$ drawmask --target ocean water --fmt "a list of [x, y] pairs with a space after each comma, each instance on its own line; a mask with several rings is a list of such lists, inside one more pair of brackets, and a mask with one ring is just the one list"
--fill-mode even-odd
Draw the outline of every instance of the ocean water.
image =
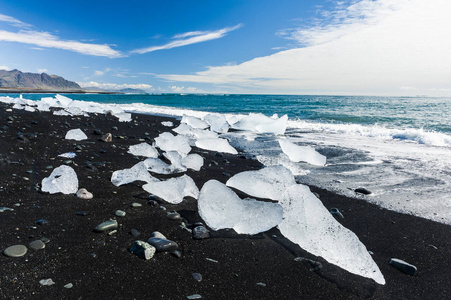
[[[254, 156], [265, 165], [283, 164], [292, 170], [298, 182], [317, 186], [337, 193], [371, 202], [389, 209], [419, 216], [451, 225], [451, 98], [405, 97], [309, 96], [255, 95], [186, 95], [174, 94], [152, 95], [88, 95], [65, 95], [73, 99], [108, 104], [115, 104], [130, 112], [179, 116], [185, 114], [200, 117], [210, 112], [225, 114], [229, 116], [253, 113], [262, 113], [268, 116], [287, 114], [289, 118], [286, 136], [299, 145], [310, 145], [327, 157], [327, 164], [323, 168], [300, 163], [292, 163], [282, 154], [277, 141], [278, 136], [243, 132], [226, 133], [232, 145]], [[358, 187], [365, 187], [374, 193], [368, 196], [358, 195], [353, 190]], [[53, 95], [26, 94], [23, 98], [35, 100]]]

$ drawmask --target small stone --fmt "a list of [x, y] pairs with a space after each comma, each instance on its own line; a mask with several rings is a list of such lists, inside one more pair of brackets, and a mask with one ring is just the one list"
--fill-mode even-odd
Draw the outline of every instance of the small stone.
[[202, 281], [202, 275], [199, 273], [192, 273], [192, 276], [195, 281], [200, 282]]
[[101, 137], [101, 140], [105, 142], [112, 142], [112, 135], [111, 133], [107, 133]]
[[182, 253], [178, 250], [175, 250], [170, 253], [170, 254], [175, 257], [177, 258], [181, 258], [182, 257]]
[[80, 212], [75, 212], [76, 215], [82, 216], [86, 216], [87, 214], [87, 213], [83, 211], [78, 211]]
[[154, 231], [153, 233], [152, 231], [151, 237], [155, 238], [166, 239], [167, 239], [162, 233], [158, 231]]
[[261, 282], [257, 282], [259, 283], [256, 283], [256, 285], [264, 287], [266, 287], [266, 284]]
[[404, 273], [413, 276], [417, 271], [417, 267], [406, 262], [402, 260], [394, 258], [392, 258], [389, 263], [389, 264], [393, 266]]
[[149, 244], [143, 241], [139, 240], [135, 241], [130, 249], [130, 252], [138, 256], [139, 257], [147, 260], [152, 258], [156, 252], [156, 248]]
[[206, 228], [203, 226], [198, 226], [193, 229], [192, 234], [194, 239], [206, 239], [210, 238], [210, 231]]
[[148, 203], [151, 207], [159, 207], [159, 203], [157, 201], [153, 200], [149, 200]]
[[45, 244], [42, 240], [38, 239], [40, 240], [36, 240], [29, 243], [29, 247], [35, 250], [45, 249], [43, 248], [45, 248]]
[[43, 219], [41, 219], [35, 222], [37, 223], [35, 224], [42, 225], [48, 224], [48, 220]]
[[0, 207], [0, 212], [9, 211], [13, 211], [14, 209], [9, 208], [5, 207]]
[[167, 214], [167, 218], [174, 221], [178, 221], [181, 220], [181, 217], [179, 213], [176, 212], [172, 212]]
[[95, 129], [91, 132], [95, 135], [102, 135], [102, 134], [101, 130], [97, 129]]
[[140, 203], [135, 202], [131, 204], [131, 207], [135, 208], [142, 207], [142, 204]]
[[63, 288], [70, 289], [74, 286], [73, 285], [72, 283], [69, 283], [63, 286], [65, 287]]
[[76, 194], [78, 198], [85, 199], [91, 199], [93, 198], [93, 194], [88, 191], [84, 188], [82, 188], [78, 190]]
[[140, 235], [142, 234], [137, 230], [135, 229], [131, 229], [130, 231], [130, 235], [131, 234], [135, 237], [139, 236]]
[[39, 281], [40, 284], [44, 286], [50, 286], [55, 284], [55, 282], [50, 278], [48, 279], [43, 279]]
[[356, 193], [365, 194], [363, 195], [368, 195], [372, 193], [372, 192], [362, 187], [360, 187], [354, 190]]
[[3, 251], [3, 254], [9, 257], [19, 257], [24, 256], [27, 252], [27, 247], [24, 245], [14, 245], [7, 248]]
[[108, 220], [110, 221], [106, 221], [98, 225], [94, 230], [98, 232], [104, 232], [113, 230], [118, 228], [118, 224], [116, 220]]
[[344, 217], [340, 211], [336, 208], [331, 208], [330, 211], [331, 214], [335, 216], [340, 218], [344, 218]]
[[126, 214], [127, 213], [121, 210], [116, 210], [114, 214], [119, 217], [124, 217]]
[[170, 240], [159, 238], [152, 237], [147, 240], [148, 241], [146, 242], [153, 246], [154, 246], [158, 252], [171, 252], [178, 249], [178, 244], [175, 242]]
[[201, 299], [202, 297], [201, 295], [197, 294], [192, 294], [194, 295], [190, 295], [185, 298], [192, 300], [195, 299]]
[[114, 126], [110, 129], [113, 130], [118, 130], [118, 127]]
[[164, 211], [168, 210], [165, 208], [167, 207], [162, 206], [160, 206], [160, 209]]
[[46, 244], [50, 242], [50, 239], [49, 239], [45, 237], [41, 237], [40, 240]]

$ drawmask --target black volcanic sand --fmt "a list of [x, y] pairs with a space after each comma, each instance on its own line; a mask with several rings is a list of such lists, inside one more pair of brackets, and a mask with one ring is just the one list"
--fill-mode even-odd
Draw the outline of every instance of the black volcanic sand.
[[[112, 171], [133, 167], [139, 160], [126, 152], [129, 145], [140, 143], [143, 139], [149, 142], [160, 133], [171, 129], [161, 125], [161, 121], [172, 120], [176, 126], [179, 121], [165, 117], [133, 115], [133, 122], [121, 123], [113, 116], [101, 115], [86, 117], [58, 117], [48, 113], [33, 113], [15, 110], [8, 112], [6, 105], [0, 104], [0, 162], [1, 168], [0, 207], [15, 208], [0, 214], [0, 250], [16, 244], [28, 245], [32, 241], [42, 237], [50, 239], [43, 250], [29, 249], [25, 257], [11, 258], [0, 254], [0, 299], [184, 299], [191, 294], [201, 294], [203, 299], [451, 299], [451, 227], [416, 217], [395, 213], [357, 199], [347, 198], [314, 188], [327, 208], [338, 207], [345, 217], [338, 221], [354, 232], [370, 251], [385, 277], [386, 285], [378, 285], [374, 281], [351, 274], [308, 253], [286, 239], [275, 229], [252, 236], [236, 234], [232, 229], [213, 232], [210, 239], [194, 240], [189, 232], [179, 227], [180, 222], [168, 220], [166, 213], [175, 210], [190, 223], [202, 221], [198, 214], [196, 200], [187, 197], [179, 206], [161, 202], [168, 211], [148, 205], [148, 194], [141, 189], [142, 181], [115, 188], [110, 181]], [[229, 176], [247, 170], [256, 170], [262, 167], [258, 162], [235, 155], [217, 154], [194, 148], [192, 152], [201, 154], [206, 160], [201, 172], [187, 171], [199, 188], [211, 178], [225, 183]], [[92, 200], [79, 199], [74, 195], [39, 193], [40, 183], [52, 170], [66, 161], [77, 173], [80, 186], [95, 194]], [[147, 240], [153, 231], [159, 231], [179, 244], [183, 256], [179, 258], [159, 252], [151, 259], [146, 261], [130, 253], [129, 249], [135, 240]], [[388, 264], [390, 258], [399, 258], [417, 266], [419, 271], [413, 276], [406, 275]], [[117, 219], [120, 225], [117, 234], [96, 233], [92, 230], [99, 224], [110, 219]], [[78, 142], [64, 139], [66, 131], [80, 127], [88, 136], [88, 140]], [[94, 129], [113, 133], [113, 143], [99, 141], [100, 136], [92, 133]], [[56, 155], [75, 150], [78, 144], [82, 149], [71, 162]], [[317, 270], [307, 261], [294, 261], [298, 256], [321, 262], [322, 268]], [[51, 286], [42, 286], [39, 281], [50, 277], [56, 284]], [[201, 273], [204, 279], [197, 283], [191, 273]], [[125, 217], [115, 217], [114, 212], [119, 209], [127, 213]], [[131, 228], [142, 232], [138, 238], [130, 234]], [[37, 226], [36, 221], [42, 219], [48, 220], [47, 224]], [[143, 207], [131, 208], [133, 202], [141, 203]], [[68, 283], [74, 284], [71, 290], [63, 287]], [[86, 211], [86, 216], [75, 215], [80, 211]]]

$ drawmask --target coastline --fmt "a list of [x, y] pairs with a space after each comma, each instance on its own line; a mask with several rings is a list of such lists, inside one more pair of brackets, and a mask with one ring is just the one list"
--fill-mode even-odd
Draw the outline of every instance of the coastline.
[[0, 93], [11, 94], [20, 94], [24, 93], [33, 94], [122, 94], [124, 93], [114, 92], [103, 91], [91, 90], [86, 90], [82, 89], [78, 90], [62, 90], [52, 89], [18, 88], [12, 88], [0, 87]]
[[[0, 103], [0, 118], [2, 122], [0, 149], [2, 207], [11, 207], [15, 210], [1, 213], [0, 225], [2, 229], [0, 244], [3, 249], [13, 244], [27, 244], [41, 236], [51, 239], [44, 250], [29, 250], [25, 256], [17, 258], [0, 257], [4, 270], [0, 280], [0, 297], [7, 299], [14, 298], [37, 299], [47, 298], [74, 299], [112, 298], [121, 299], [159, 297], [167, 299], [185, 299], [188, 295], [199, 294], [205, 299], [309, 299], [443, 299], [450, 296], [451, 273], [448, 268], [451, 256], [450, 243], [451, 227], [421, 218], [389, 211], [361, 200], [348, 198], [312, 187], [327, 208], [338, 207], [345, 217], [338, 221], [354, 232], [370, 251], [388, 283], [382, 286], [369, 279], [353, 275], [306, 252], [286, 239], [275, 229], [253, 236], [241, 235], [225, 230], [212, 233], [212, 239], [194, 240], [188, 232], [178, 227], [179, 223], [166, 218], [166, 212], [147, 204], [147, 195], [141, 188], [142, 182], [116, 187], [110, 183], [111, 171], [132, 167], [138, 160], [127, 152], [128, 146], [140, 143], [139, 138], [149, 141], [170, 128], [161, 125], [161, 121], [180, 122], [173, 118], [132, 114], [133, 122], [121, 123], [111, 116], [70, 117], [56, 116], [46, 112], [34, 113], [18, 110], [5, 112], [6, 105]], [[67, 160], [56, 155], [74, 150], [78, 144], [82, 149], [70, 165], [76, 170], [81, 186], [94, 194], [92, 200], [83, 200], [71, 195], [39, 193], [34, 186], [51, 173], [47, 166], [57, 167]], [[228, 154], [219, 156], [214, 153], [194, 148], [193, 152], [205, 157], [204, 169], [198, 172], [187, 171], [200, 189], [207, 180], [214, 179], [225, 182], [231, 174], [262, 168], [259, 162]], [[183, 255], [179, 258], [159, 253], [149, 261], [143, 260], [127, 251], [135, 239], [146, 240], [156, 229], [179, 244]], [[191, 223], [202, 221], [198, 214], [196, 200], [187, 199], [179, 205], [160, 203], [170, 211], [175, 210]], [[393, 257], [402, 259], [418, 267], [418, 273], [414, 276], [405, 275], [387, 263]], [[121, 226], [115, 235], [93, 232], [93, 227], [111, 218], [116, 218]], [[88, 140], [79, 142], [64, 140], [65, 132], [80, 127], [88, 136]], [[112, 144], [99, 141], [100, 136], [93, 134], [94, 128], [114, 135]], [[321, 262], [322, 268], [316, 271], [306, 262], [297, 262], [293, 259], [298, 256]], [[41, 286], [38, 280], [51, 278], [57, 283], [52, 286]], [[113, 216], [116, 209], [126, 210], [127, 215], [122, 218]], [[190, 275], [195, 272], [201, 273], [204, 279], [198, 283]], [[23, 139], [19, 133], [37, 133], [36, 137]], [[136, 239], [129, 232], [133, 227], [142, 233]], [[47, 219], [49, 224], [35, 225], [36, 220]], [[132, 202], [142, 203], [142, 207], [130, 208]], [[76, 211], [87, 211], [86, 216], [75, 215]], [[74, 285], [72, 289], [62, 287], [70, 282]], [[118, 126], [118, 131], [111, 131], [112, 126]], [[96, 168], [87, 168], [87, 162]]]

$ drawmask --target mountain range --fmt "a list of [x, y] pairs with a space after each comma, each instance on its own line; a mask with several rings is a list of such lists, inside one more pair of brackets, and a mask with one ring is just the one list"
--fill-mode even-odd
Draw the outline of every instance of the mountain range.
[[50, 75], [45, 73], [40, 74], [36, 73], [32, 73], [22, 72], [16, 69], [10, 71], [0, 70], [0, 88], [18, 88], [22, 89], [24, 88], [44, 90], [70, 91], [77, 90], [83, 90], [76, 82], [66, 80], [62, 77], [54, 75]]

